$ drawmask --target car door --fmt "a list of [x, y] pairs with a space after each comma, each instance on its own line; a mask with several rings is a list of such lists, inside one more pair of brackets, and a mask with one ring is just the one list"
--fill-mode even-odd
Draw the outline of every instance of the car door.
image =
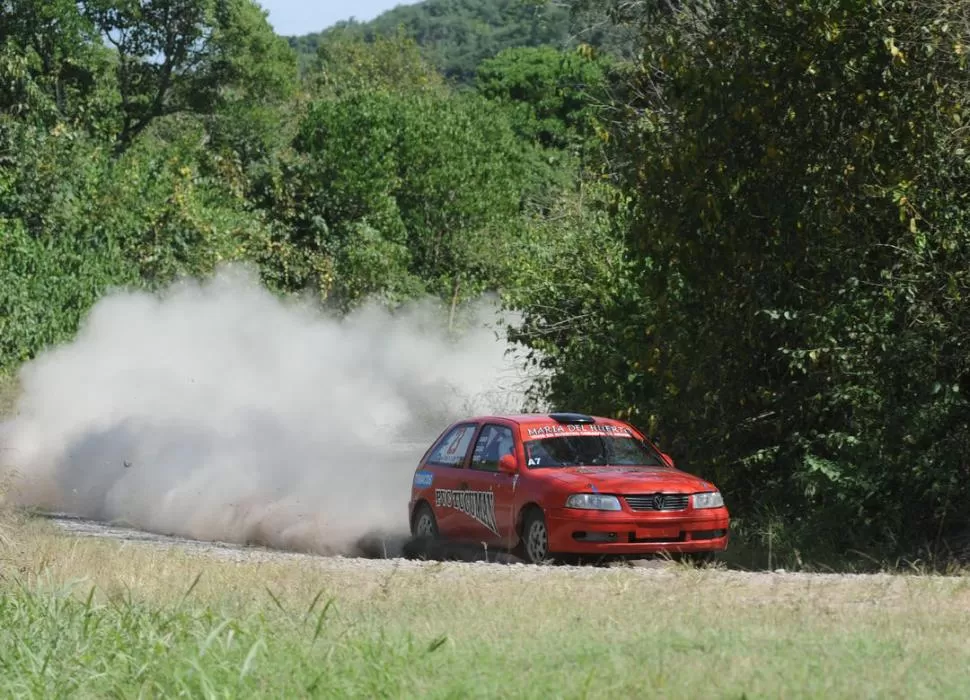
[[449, 537], [456, 537], [462, 519], [460, 512], [453, 507], [455, 496], [466, 472], [464, 468], [477, 427], [476, 423], [462, 423], [456, 425], [441, 437], [429, 453], [423, 464], [423, 471], [431, 474], [427, 483], [430, 489], [427, 495], [435, 516], [440, 534]]
[[505, 454], [515, 454], [514, 432], [510, 426], [497, 423], [485, 423], [477, 434], [470, 460], [459, 485], [460, 490], [464, 491], [460, 509], [465, 516], [456, 521], [458, 538], [504, 546], [510, 541], [510, 534], [514, 542], [514, 492], [515, 476], [499, 472], [498, 461]]

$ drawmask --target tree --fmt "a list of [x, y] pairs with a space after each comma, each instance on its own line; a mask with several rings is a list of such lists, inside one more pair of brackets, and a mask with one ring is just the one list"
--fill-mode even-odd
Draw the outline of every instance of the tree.
[[438, 71], [423, 57], [417, 43], [402, 33], [389, 36], [377, 36], [370, 43], [342, 32], [333, 32], [319, 46], [308, 79], [315, 93], [322, 96], [340, 96], [363, 90], [381, 89], [397, 92], [410, 92], [445, 89], [445, 81]]
[[[581, 407], [583, 411], [632, 418], [639, 397], [635, 359], [616, 351], [640, 342], [642, 333], [638, 324], [651, 317], [649, 303], [642, 295], [637, 277], [640, 269], [630, 258], [623, 238], [628, 220], [618, 205], [623, 196], [610, 185], [595, 177], [578, 181], [575, 191], [563, 193], [542, 215], [532, 213], [519, 234], [507, 242], [501, 252], [504, 263], [500, 288], [505, 306], [516, 313], [520, 322], [510, 329], [510, 340], [529, 348], [528, 360], [541, 370], [540, 379], [531, 389], [535, 410], [546, 410], [548, 403], [562, 407]], [[655, 420], [642, 427], [653, 430]]]
[[559, 48], [570, 44], [569, 11], [564, 7], [541, 0], [428, 0], [412, 5], [402, 5], [384, 13], [371, 22], [363, 23], [350, 20], [324, 32], [292, 39], [290, 44], [304, 55], [313, 54], [336, 33], [370, 42], [377, 38], [403, 34], [416, 42], [432, 65], [451, 80], [467, 83], [471, 81], [480, 62], [509, 47], [550, 45]]
[[595, 56], [592, 50], [563, 52], [550, 47], [507, 49], [494, 58], [483, 61], [478, 68], [475, 81], [476, 90], [485, 97], [514, 106], [518, 111], [517, 129], [524, 138], [533, 139], [546, 148], [564, 149], [580, 145], [595, 135], [597, 106], [605, 104], [607, 62]]
[[72, 122], [94, 130], [109, 128], [104, 122], [110, 119], [111, 83], [105, 80], [111, 73], [111, 53], [98, 44], [94, 26], [80, 14], [74, 0], [4, 0], [0, 5], [0, 74], [5, 88], [0, 94], [0, 106], [6, 114], [49, 126], [61, 121]]
[[269, 260], [294, 258], [293, 250], [273, 244], [268, 226], [248, 208], [240, 193], [233, 192], [224, 180], [200, 173], [200, 130], [183, 133], [181, 139], [165, 145], [145, 138], [117, 158], [109, 145], [82, 131], [61, 125], [48, 129], [21, 123], [0, 123], [0, 270], [0, 371], [12, 369], [45, 347], [69, 339], [94, 301], [118, 284], [152, 288], [163, 285], [182, 275], [205, 276], [221, 261], [243, 260], [260, 262], [270, 272]]
[[227, 149], [238, 158], [243, 167], [270, 159], [274, 153], [283, 148], [295, 130], [296, 115], [292, 114], [298, 83], [296, 57], [283, 39], [276, 35], [266, 18], [266, 12], [252, 1], [238, 1], [217, 3], [212, 32], [208, 41], [208, 55], [205, 70], [200, 73], [188, 98], [188, 103], [192, 111], [204, 115], [212, 149]]
[[117, 152], [126, 151], [140, 134], [159, 118], [185, 112], [211, 114], [216, 107], [227, 100], [237, 103], [243, 100], [261, 101], [284, 94], [295, 83], [296, 59], [270, 28], [264, 12], [248, 0], [94, 0], [83, 5], [83, 13], [93, 24], [103, 39], [116, 50], [121, 123], [117, 139]]
[[[631, 199], [628, 239], [647, 314], [631, 317], [628, 330], [611, 336], [615, 356], [629, 360], [637, 421], [654, 415], [682, 461], [719, 481], [739, 515], [749, 516], [770, 505], [795, 528], [837, 551], [889, 541], [899, 546], [932, 540], [967, 523], [951, 506], [969, 496], [970, 415], [966, 398], [970, 383], [968, 284], [970, 249], [966, 129], [967, 30], [957, 3], [755, 2], [744, 3], [624, 4], [643, 31], [643, 59], [627, 74], [612, 120], [612, 172]], [[617, 392], [618, 409], [631, 398]]]
[[530, 187], [530, 148], [516, 138], [501, 109], [474, 95], [456, 95], [445, 92], [397, 93], [376, 89], [318, 101], [308, 114], [293, 145], [298, 157], [284, 168], [268, 205], [291, 243], [331, 261], [324, 268], [333, 271], [330, 281], [299, 280], [299, 284], [318, 284], [336, 302], [346, 307], [371, 294], [385, 293], [393, 302], [425, 290], [454, 302], [475, 295], [495, 281], [490, 272], [498, 262], [493, 251], [497, 241], [514, 234], [516, 222]]

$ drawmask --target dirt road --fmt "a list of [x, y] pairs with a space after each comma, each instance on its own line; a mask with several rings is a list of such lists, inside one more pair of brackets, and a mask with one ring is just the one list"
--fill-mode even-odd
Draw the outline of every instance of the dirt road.
[[[75, 536], [107, 539], [165, 548], [176, 548], [187, 554], [243, 563], [302, 561], [318, 570], [371, 570], [376, 573], [389, 572], [393, 569], [415, 569], [444, 566], [465, 569], [471, 567], [482, 573], [489, 571], [509, 571], [510, 567], [481, 561], [472, 563], [414, 561], [397, 557], [379, 558], [328, 556], [275, 550], [263, 547], [245, 546], [222, 542], [206, 542], [152, 533], [61, 514], [50, 514], [46, 516], [58, 529]], [[891, 574], [858, 574], [787, 572], [782, 570], [752, 572], [732, 570], [722, 570], [708, 573], [739, 583], [750, 584], [777, 585], [783, 581], [790, 583], [798, 581], [841, 582], [858, 579], [891, 581], [898, 576]], [[645, 560], [606, 567], [588, 566], [560, 566], [540, 567], [522, 564], [512, 566], [519, 576], [540, 577], [565, 573], [581, 577], [606, 576], [618, 566], [648, 576], [672, 573], [679, 565], [660, 560]]]
[[224, 542], [202, 541], [186, 538], [148, 532], [132, 528], [104, 523], [65, 514], [46, 514], [42, 516], [65, 532], [75, 536], [115, 540], [123, 542], [142, 543], [163, 548], [178, 548], [186, 553], [208, 556], [231, 561], [250, 562], [292, 560], [309, 560], [319, 565], [339, 567], [352, 566], [372, 566], [377, 569], [387, 568], [390, 561], [417, 566], [421, 563], [401, 560], [357, 558], [353, 557], [330, 557], [312, 554], [275, 550], [263, 547], [247, 546]]

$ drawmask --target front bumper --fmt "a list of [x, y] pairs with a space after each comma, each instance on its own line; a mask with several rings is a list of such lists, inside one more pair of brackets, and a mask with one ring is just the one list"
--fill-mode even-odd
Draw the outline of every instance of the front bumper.
[[564, 554], [625, 554], [680, 553], [723, 551], [728, 547], [730, 517], [727, 508], [648, 513], [632, 513], [625, 511], [607, 512], [560, 508], [545, 511], [549, 536], [549, 552]]

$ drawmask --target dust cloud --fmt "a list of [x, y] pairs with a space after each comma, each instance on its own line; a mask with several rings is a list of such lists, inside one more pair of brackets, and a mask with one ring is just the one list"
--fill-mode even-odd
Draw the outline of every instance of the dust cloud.
[[95, 306], [72, 343], [45, 352], [21, 371], [22, 394], [15, 417], [0, 427], [3, 467], [18, 474], [9, 497], [22, 506], [125, 524], [162, 534], [331, 554], [354, 553], [360, 539], [383, 533], [398, 538], [407, 532], [407, 504], [414, 467], [428, 445], [452, 420], [474, 413], [520, 410], [528, 381], [496, 322], [495, 306], [484, 299], [462, 316], [462, 332], [448, 334], [448, 315], [427, 301], [392, 314], [372, 305], [343, 318], [327, 315], [308, 303], [284, 302], [262, 288], [252, 270], [227, 266], [205, 281], [181, 281], [158, 295], [122, 291], [108, 295]]

